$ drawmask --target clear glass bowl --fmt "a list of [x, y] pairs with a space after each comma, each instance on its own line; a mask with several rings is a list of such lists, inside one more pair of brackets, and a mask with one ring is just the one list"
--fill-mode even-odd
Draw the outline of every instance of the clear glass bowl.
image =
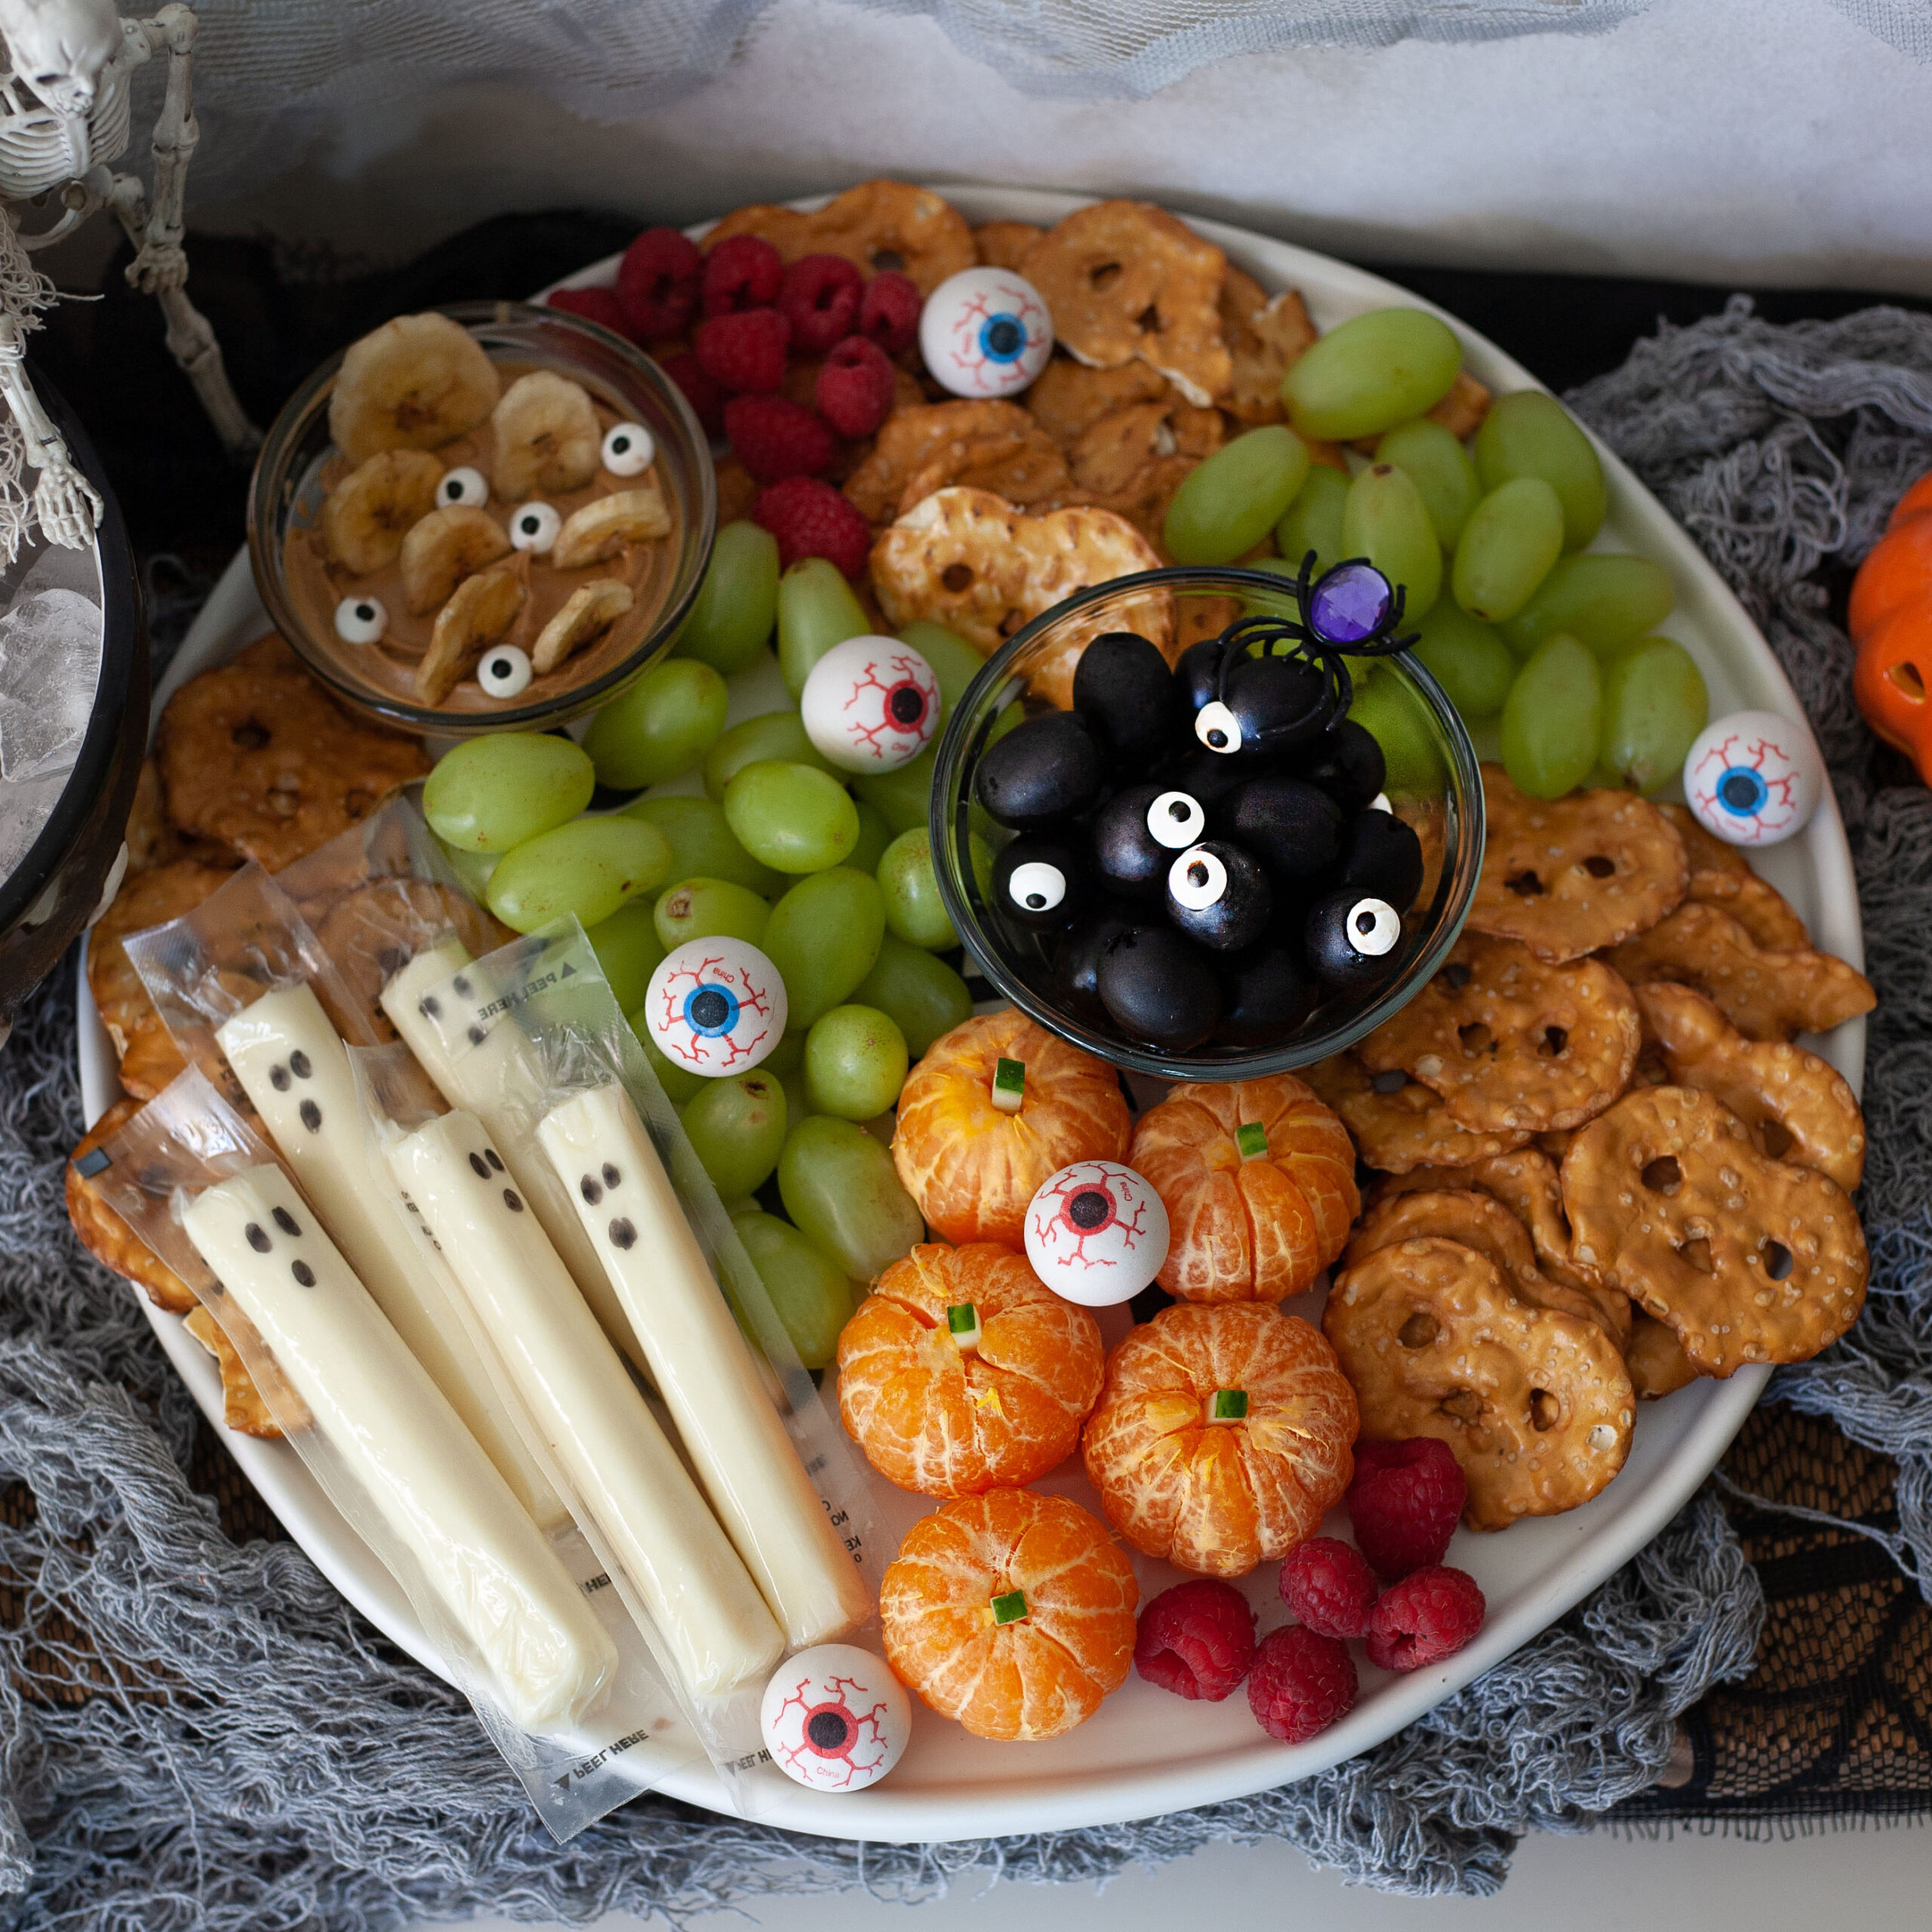
[[1427, 863], [1423, 888], [1407, 918], [1396, 970], [1374, 989], [1331, 994], [1294, 1032], [1265, 1048], [1206, 1047], [1185, 1053], [1163, 1052], [1068, 1010], [1054, 992], [1051, 959], [1057, 934], [1034, 935], [1002, 919], [983, 894], [968, 856], [969, 834], [997, 848], [1014, 835], [995, 823], [973, 800], [974, 772], [1001, 713], [1018, 701], [1030, 712], [1066, 705], [1072, 661], [1087, 639], [1112, 629], [1153, 634], [1164, 623], [1189, 642], [1214, 635], [1250, 611], [1296, 617], [1293, 584], [1269, 571], [1186, 566], [1123, 578], [1076, 593], [1026, 626], [989, 659], [947, 722], [937, 753], [930, 813], [936, 872], [948, 912], [968, 951], [1001, 994], [1045, 1027], [1115, 1066], [1166, 1080], [1232, 1080], [1291, 1070], [1346, 1049], [1407, 1002], [1436, 971], [1462, 928], [1481, 869], [1484, 810], [1478, 760], [1467, 733], [1446, 694], [1410, 652], [1375, 663], [1378, 734], [1391, 753], [1388, 791], [1392, 808], [1417, 828]]
[[668, 651], [700, 586], [716, 533], [716, 487], [707, 438], [683, 394], [647, 355], [614, 334], [563, 311], [502, 300], [453, 305], [441, 311], [466, 328], [494, 362], [552, 369], [583, 384], [598, 401], [648, 428], [657, 443], [656, 471], [675, 521], [669, 552], [650, 587], [663, 600], [654, 621], [614, 661], [602, 662], [595, 645], [570, 662], [581, 667], [577, 678], [539, 680], [524, 704], [485, 701], [467, 685], [459, 702], [433, 707], [414, 702], [356, 669], [357, 648], [313, 632], [302, 616], [286, 570], [285, 546], [290, 531], [315, 528], [325, 499], [324, 467], [335, 454], [327, 419], [341, 352], [321, 364], [285, 406], [269, 430], [252, 477], [247, 526], [250, 557], [257, 589], [274, 623], [315, 676], [353, 709], [410, 731], [460, 737], [504, 730], [546, 730], [595, 708], [623, 688]]

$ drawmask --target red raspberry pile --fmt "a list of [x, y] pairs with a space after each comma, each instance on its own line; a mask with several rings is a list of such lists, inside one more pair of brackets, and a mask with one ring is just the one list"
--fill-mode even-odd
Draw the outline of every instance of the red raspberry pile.
[[1238, 1590], [1220, 1580], [1196, 1579], [1160, 1593], [1140, 1613], [1135, 1667], [1147, 1680], [1189, 1700], [1222, 1700], [1245, 1681], [1251, 1709], [1264, 1731], [1282, 1743], [1305, 1743], [1336, 1722], [1355, 1705], [1359, 1684], [1348, 1641], [1363, 1641], [1369, 1662], [1378, 1669], [1404, 1673], [1439, 1663], [1463, 1648], [1482, 1627], [1486, 1607], [1481, 1590], [1468, 1574], [1441, 1564], [1466, 1500], [1463, 1474], [1447, 1445], [1432, 1438], [1356, 1444], [1356, 1474], [1346, 1498], [1356, 1543], [1318, 1536], [1297, 1546], [1281, 1564], [1279, 1594], [1297, 1620], [1254, 1639], [1254, 1614]]
[[[863, 570], [870, 538], [863, 517], [834, 488], [818, 480], [835, 469], [842, 442], [858, 442], [875, 434], [892, 410], [897, 377], [892, 360], [915, 343], [922, 298], [910, 278], [894, 270], [866, 277], [842, 256], [811, 254], [786, 266], [771, 242], [751, 234], [729, 236], [705, 254], [677, 229], [660, 226], [641, 232], [624, 253], [615, 288], [557, 291], [550, 305], [585, 317], [648, 348], [666, 344], [660, 364], [711, 435], [724, 437], [761, 491], [752, 515], [777, 538], [785, 566], [807, 556], [826, 557], [850, 577]], [[793, 358], [819, 358], [810, 405], [782, 393]]]

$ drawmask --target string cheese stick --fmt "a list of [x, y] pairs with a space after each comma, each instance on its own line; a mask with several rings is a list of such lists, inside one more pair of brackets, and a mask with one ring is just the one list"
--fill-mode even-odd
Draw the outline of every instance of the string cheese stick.
[[601, 1254], [706, 1494], [794, 1649], [831, 1641], [854, 1630], [870, 1612], [869, 1595], [763, 1389], [753, 1357], [712, 1275], [659, 1157], [626, 1094], [615, 1084], [577, 1095], [552, 1110], [540, 1124], [537, 1137]]
[[[414, 958], [386, 984], [380, 996], [381, 1006], [411, 1051], [451, 1105], [475, 1115], [499, 1144], [514, 1180], [607, 1335], [641, 1370], [648, 1367], [616, 1294], [561, 1186], [545, 1161], [501, 1118], [508, 1097], [540, 1087], [525, 1035], [513, 1022], [497, 1024], [485, 1032], [479, 1026], [468, 1051], [454, 1057], [443, 1049], [444, 1027], [463, 1017], [425, 1008], [431, 990], [471, 963], [471, 956], [459, 940], [450, 936]], [[467, 996], [466, 986], [450, 989], [458, 999]]]
[[249, 1320], [333, 1450], [342, 1457], [490, 1673], [504, 1709], [521, 1730], [540, 1735], [580, 1715], [617, 1663], [614, 1646], [579, 1589], [451, 1405], [382, 1314], [280, 1167], [263, 1164], [205, 1189], [183, 1217], [189, 1238]]
[[416, 1202], [575, 1492], [637, 1587], [690, 1690], [707, 1697], [767, 1674], [784, 1650], [781, 1633], [736, 1552], [590, 1312], [478, 1121], [460, 1110], [431, 1122], [389, 1150], [391, 1167], [407, 1198]]
[[568, 1521], [568, 1511], [525, 1447], [454, 1301], [456, 1287], [419, 1222], [398, 1212], [392, 1177], [371, 1161], [369, 1142], [345, 1048], [310, 986], [303, 985], [268, 994], [223, 1025], [216, 1038], [268, 1132], [352, 1268], [540, 1527], [550, 1530]]

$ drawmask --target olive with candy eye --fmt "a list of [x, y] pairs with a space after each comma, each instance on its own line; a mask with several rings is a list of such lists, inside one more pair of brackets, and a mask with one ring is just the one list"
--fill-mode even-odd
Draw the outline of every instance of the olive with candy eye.
[[1201, 640], [1183, 651], [1175, 667], [1174, 675], [1191, 733], [1194, 716], [1217, 696], [1223, 662], [1227, 648], [1219, 636]]
[[1344, 814], [1367, 808], [1384, 788], [1386, 777], [1386, 759], [1379, 741], [1363, 726], [1346, 716], [1334, 723], [1323, 737], [1306, 748], [1299, 771], [1303, 777], [1329, 795]]
[[1226, 794], [1213, 814], [1216, 835], [1231, 838], [1261, 863], [1277, 880], [1313, 879], [1334, 864], [1337, 857], [1343, 815], [1327, 793], [1297, 778], [1264, 775], [1246, 779]]
[[1077, 815], [1092, 806], [1100, 793], [1104, 774], [1100, 750], [1085, 721], [1077, 712], [1047, 712], [1024, 720], [986, 750], [978, 762], [973, 781], [977, 800], [996, 820], [1018, 831], [1035, 829]]
[[1102, 958], [1109, 947], [1134, 928], [1135, 922], [1116, 906], [1096, 913], [1069, 932], [1060, 942], [1053, 959], [1053, 989], [1056, 998], [1081, 1017], [1093, 1022], [1103, 1022], [1107, 1016], [1098, 990], [1098, 976]]
[[1219, 841], [1204, 841], [1177, 856], [1168, 872], [1166, 906], [1170, 918], [1183, 934], [1218, 952], [1234, 952], [1256, 943], [1267, 929], [1274, 903], [1266, 873], [1254, 860], [1238, 848]]
[[1210, 750], [1223, 755], [1263, 754], [1297, 747], [1319, 733], [1327, 724], [1331, 709], [1327, 678], [1320, 668], [1304, 659], [1284, 656], [1243, 659], [1228, 666], [1214, 697], [1195, 714], [1195, 736]]
[[1137, 897], [1156, 899], [1164, 891], [1166, 876], [1175, 853], [1199, 841], [1207, 830], [1206, 814], [1199, 801], [1187, 792], [1155, 780], [1128, 787], [1106, 801], [1096, 814], [1094, 823], [1094, 855], [1103, 883], [1116, 891]]
[[1214, 1036], [1220, 1043], [1239, 1049], [1275, 1044], [1305, 1020], [1320, 1000], [1321, 986], [1307, 967], [1300, 945], [1274, 937], [1224, 963], [1223, 977], [1223, 1007]]
[[1389, 811], [1371, 808], [1344, 823], [1340, 844], [1339, 877], [1343, 884], [1388, 902], [1400, 913], [1408, 911], [1421, 890], [1424, 868], [1420, 841], [1413, 828]]
[[1150, 640], [1131, 632], [1104, 633], [1088, 645], [1075, 668], [1072, 688], [1072, 708], [1087, 720], [1104, 752], [1118, 768], [1148, 769], [1159, 761], [1175, 736], [1180, 712], [1178, 687], [1164, 657]]
[[1211, 1038], [1219, 1020], [1221, 996], [1219, 980], [1207, 954], [1170, 926], [1134, 925], [1112, 940], [1101, 953], [1097, 974], [1098, 992], [1109, 1015], [1130, 1036], [1169, 1051], [1186, 1051]]
[[1065, 927], [1084, 909], [1088, 896], [1088, 866], [1083, 855], [1062, 841], [1036, 835], [1027, 835], [1015, 839], [1000, 853], [993, 866], [992, 889], [992, 902], [1004, 917], [1026, 930], [1045, 931]]
[[1400, 915], [1389, 903], [1350, 886], [1318, 900], [1309, 912], [1305, 930], [1305, 943], [1309, 964], [1321, 979], [1339, 988], [1352, 989], [1372, 984], [1386, 977], [1403, 934]]

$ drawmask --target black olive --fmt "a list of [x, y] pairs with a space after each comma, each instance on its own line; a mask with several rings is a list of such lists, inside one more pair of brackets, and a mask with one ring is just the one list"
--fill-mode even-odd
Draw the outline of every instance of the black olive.
[[1019, 836], [1002, 850], [995, 860], [992, 874], [992, 900], [1000, 915], [1028, 931], [1051, 931], [1066, 926], [1082, 912], [1091, 896], [1092, 863], [1085, 851], [1049, 835], [1032, 834]]
[[1163, 780], [1150, 780], [1124, 788], [1102, 805], [1094, 820], [1094, 854], [1103, 884], [1109, 889], [1131, 897], [1156, 900], [1164, 893], [1167, 875], [1176, 855], [1205, 835], [1206, 814], [1198, 799]]
[[1246, 761], [1235, 761], [1197, 745], [1189, 753], [1165, 768], [1162, 787], [1181, 790], [1191, 793], [1210, 812], [1235, 786], [1257, 774], [1257, 766]]
[[1347, 887], [1318, 901], [1308, 913], [1305, 942], [1309, 964], [1321, 979], [1337, 987], [1352, 989], [1372, 985], [1391, 974], [1402, 936], [1399, 915], [1389, 903], [1356, 887]]
[[1306, 748], [1300, 774], [1327, 793], [1345, 814], [1364, 809], [1386, 788], [1386, 761], [1380, 743], [1364, 726], [1346, 717], [1334, 722], [1321, 739]]
[[1266, 874], [1257, 862], [1238, 848], [1222, 841], [1202, 841], [1176, 857], [1168, 877], [1166, 903], [1169, 918], [1183, 934], [1219, 952], [1237, 951], [1259, 940], [1267, 928], [1274, 906]]
[[1279, 1044], [1306, 1020], [1318, 1001], [1321, 989], [1306, 965], [1300, 944], [1272, 939], [1229, 961], [1223, 972], [1223, 1008], [1215, 1036], [1221, 1043], [1238, 1048], [1255, 1048]]
[[1303, 880], [1316, 877], [1336, 863], [1343, 815], [1327, 793], [1298, 779], [1272, 775], [1244, 779], [1220, 801], [1214, 815], [1216, 835], [1232, 839], [1261, 862], [1276, 880]]
[[1201, 709], [1217, 696], [1224, 647], [1219, 636], [1201, 640], [1182, 654], [1174, 672], [1185, 712], [1186, 731], [1192, 734], [1193, 718]]
[[1185, 1051], [1211, 1038], [1220, 1017], [1220, 993], [1218, 979], [1208, 956], [1171, 926], [1140, 925], [1120, 935], [1102, 951], [1097, 982], [1100, 998], [1111, 1017], [1129, 1036], [1168, 1051]]
[[1177, 686], [1164, 657], [1150, 641], [1134, 632], [1104, 633], [1088, 645], [1075, 668], [1072, 688], [1072, 708], [1086, 720], [1104, 754], [1117, 767], [1135, 772], [1150, 769], [1166, 752], [1177, 730], [1180, 709]]
[[1342, 884], [1389, 902], [1401, 914], [1413, 906], [1423, 881], [1423, 860], [1420, 839], [1412, 827], [1389, 812], [1371, 808], [1361, 812], [1344, 824], [1340, 847], [1339, 878]]
[[1107, 1016], [1097, 988], [1100, 961], [1108, 946], [1134, 929], [1135, 922], [1117, 906], [1094, 914], [1060, 940], [1054, 958], [1053, 988], [1055, 998], [1073, 1014], [1091, 1023], [1103, 1022]]
[[1318, 666], [1300, 657], [1275, 657], [1244, 659], [1230, 666], [1215, 697], [1195, 713], [1195, 734], [1210, 751], [1224, 755], [1264, 755], [1302, 745], [1321, 733], [1330, 716], [1326, 675]]
[[1071, 712], [1046, 712], [1024, 720], [983, 753], [976, 769], [974, 786], [979, 801], [995, 820], [1017, 830], [1035, 829], [1075, 816], [1093, 805], [1102, 788], [1103, 768], [1100, 750], [1083, 718]]

